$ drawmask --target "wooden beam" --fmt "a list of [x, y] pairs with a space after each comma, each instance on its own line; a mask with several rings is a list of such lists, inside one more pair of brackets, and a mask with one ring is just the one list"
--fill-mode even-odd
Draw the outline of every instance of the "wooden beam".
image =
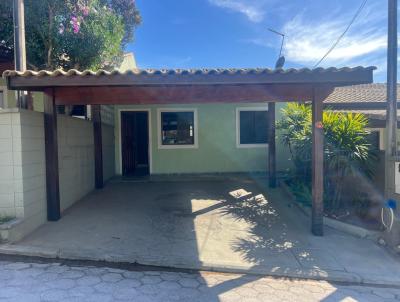
[[323, 236], [323, 214], [324, 210], [323, 201], [323, 165], [324, 149], [323, 118], [323, 97], [316, 87], [313, 94], [312, 111], [312, 233], [317, 236]]
[[275, 102], [274, 104], [273, 102], [268, 104], [268, 167], [269, 183], [269, 187], [274, 188], [276, 187], [276, 144], [275, 121]]
[[92, 118], [93, 122], [94, 140], [94, 148], [95, 170], [95, 188], [100, 189], [104, 187], [103, 178], [103, 163], [102, 140], [102, 136], [101, 113], [101, 105], [92, 105]]
[[49, 221], [55, 221], [59, 220], [61, 216], [60, 207], [59, 179], [58, 156], [57, 124], [57, 113], [54, 94], [54, 90], [52, 89], [45, 92], [44, 97], [44, 113], [45, 147], [46, 169], [46, 179], [47, 201], [47, 217]]
[[230, 103], [271, 102], [282, 101], [286, 102], [293, 101], [312, 101], [312, 85], [286, 84], [272, 84], [270, 85], [203, 85], [154, 87], [150, 86], [114, 87], [60, 87], [56, 88], [56, 97], [58, 105], [106, 104], [114, 105], [137, 104], [179, 104], [202, 103]]

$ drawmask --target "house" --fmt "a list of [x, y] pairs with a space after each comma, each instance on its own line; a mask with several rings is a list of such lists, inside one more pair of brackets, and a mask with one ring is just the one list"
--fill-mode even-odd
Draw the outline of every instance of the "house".
[[[368, 118], [369, 122], [368, 127], [371, 132], [369, 137], [372, 148], [377, 154], [377, 158], [373, 164], [373, 179], [374, 189], [378, 190], [380, 195], [383, 196], [385, 191], [385, 166], [384, 159], [385, 155], [386, 127], [386, 103], [387, 85], [383, 83], [372, 83], [370, 84], [353, 85], [344, 87], [336, 87], [324, 102], [326, 108], [336, 111], [359, 113], [365, 114]], [[397, 86], [398, 96], [400, 95], [400, 85]], [[400, 146], [400, 132], [398, 132], [399, 141], [397, 141]]]
[[[21, 237], [47, 220], [58, 221], [63, 211], [95, 188], [101, 189], [107, 180], [116, 175], [128, 177], [157, 174], [260, 172], [268, 174], [270, 186], [275, 186], [277, 167], [285, 160], [284, 151], [276, 142], [274, 125], [279, 104], [290, 101], [312, 102], [313, 112], [313, 205], [312, 232], [317, 235], [323, 235], [323, 206], [322, 202], [323, 186], [322, 101], [338, 86], [371, 83], [374, 67], [358, 68], [301, 69], [277, 70], [259, 69], [129, 70], [125, 72], [115, 71], [33, 71], [20, 72], [6, 71], [3, 75], [10, 90], [26, 90], [44, 93], [44, 113], [21, 110], [3, 112], [0, 117], [4, 126], [3, 137], [18, 147], [19, 156], [6, 157], [2, 164], [10, 168], [9, 176], [18, 186], [14, 189], [9, 187], [10, 179], [5, 175], [2, 188], [8, 213], [15, 213], [20, 221], [13, 236], [11, 226], [7, 236], [13, 240]], [[56, 114], [58, 105], [91, 105], [91, 120], [83, 120]], [[11, 154], [8, 142], [3, 145], [4, 153]]]

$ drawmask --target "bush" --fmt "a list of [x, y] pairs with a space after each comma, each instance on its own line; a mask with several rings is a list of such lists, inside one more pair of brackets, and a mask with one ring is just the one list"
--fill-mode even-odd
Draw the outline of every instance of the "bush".
[[[374, 158], [374, 154], [370, 150], [370, 145], [368, 141], [368, 136], [369, 132], [366, 128], [369, 121], [364, 114], [335, 112], [327, 110], [323, 114], [324, 138], [324, 201], [327, 209], [333, 211], [339, 209], [346, 202], [351, 202], [344, 192], [346, 181], [353, 180], [361, 175], [370, 179], [372, 175], [370, 160]], [[299, 188], [299, 182], [303, 184], [301, 191], [305, 188], [311, 188], [312, 138], [312, 116], [311, 105], [305, 104], [289, 103], [282, 111], [283, 115], [276, 128], [280, 130], [282, 143], [289, 148], [292, 160], [294, 164], [294, 169], [291, 174], [292, 179], [291, 183], [296, 184], [295, 187]], [[361, 193], [353, 190], [353, 193]]]

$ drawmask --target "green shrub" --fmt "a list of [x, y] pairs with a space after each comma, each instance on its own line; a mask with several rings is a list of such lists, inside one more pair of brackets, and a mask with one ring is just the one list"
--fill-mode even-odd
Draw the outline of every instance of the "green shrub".
[[[342, 206], [348, 200], [342, 195], [347, 180], [361, 176], [370, 178], [372, 174], [370, 162], [375, 156], [370, 150], [370, 145], [368, 141], [368, 136], [369, 132], [366, 128], [369, 121], [364, 114], [335, 112], [328, 110], [323, 112], [324, 146], [324, 201], [328, 210], [335, 210]], [[282, 119], [277, 124], [277, 129], [280, 129], [282, 143], [289, 148], [294, 167], [291, 177], [295, 180], [290, 183], [295, 184], [294, 191], [304, 192], [298, 194], [304, 194], [305, 188], [311, 188], [312, 139], [312, 116], [311, 105], [305, 104], [289, 103], [286, 107], [282, 109]], [[302, 189], [297, 183], [303, 183]]]

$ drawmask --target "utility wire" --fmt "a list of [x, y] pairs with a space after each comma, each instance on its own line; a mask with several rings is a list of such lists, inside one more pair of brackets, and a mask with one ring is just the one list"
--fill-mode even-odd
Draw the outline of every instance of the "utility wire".
[[314, 68], [318, 67], [323, 60], [331, 53], [348, 31], [352, 25], [358, 17], [362, 11], [366, 4], [368, 0], [363, 0], [363, 1], [353, 17], [349, 24], [345, 30], [338, 38], [335, 42], [327, 52], [313, 67]]

